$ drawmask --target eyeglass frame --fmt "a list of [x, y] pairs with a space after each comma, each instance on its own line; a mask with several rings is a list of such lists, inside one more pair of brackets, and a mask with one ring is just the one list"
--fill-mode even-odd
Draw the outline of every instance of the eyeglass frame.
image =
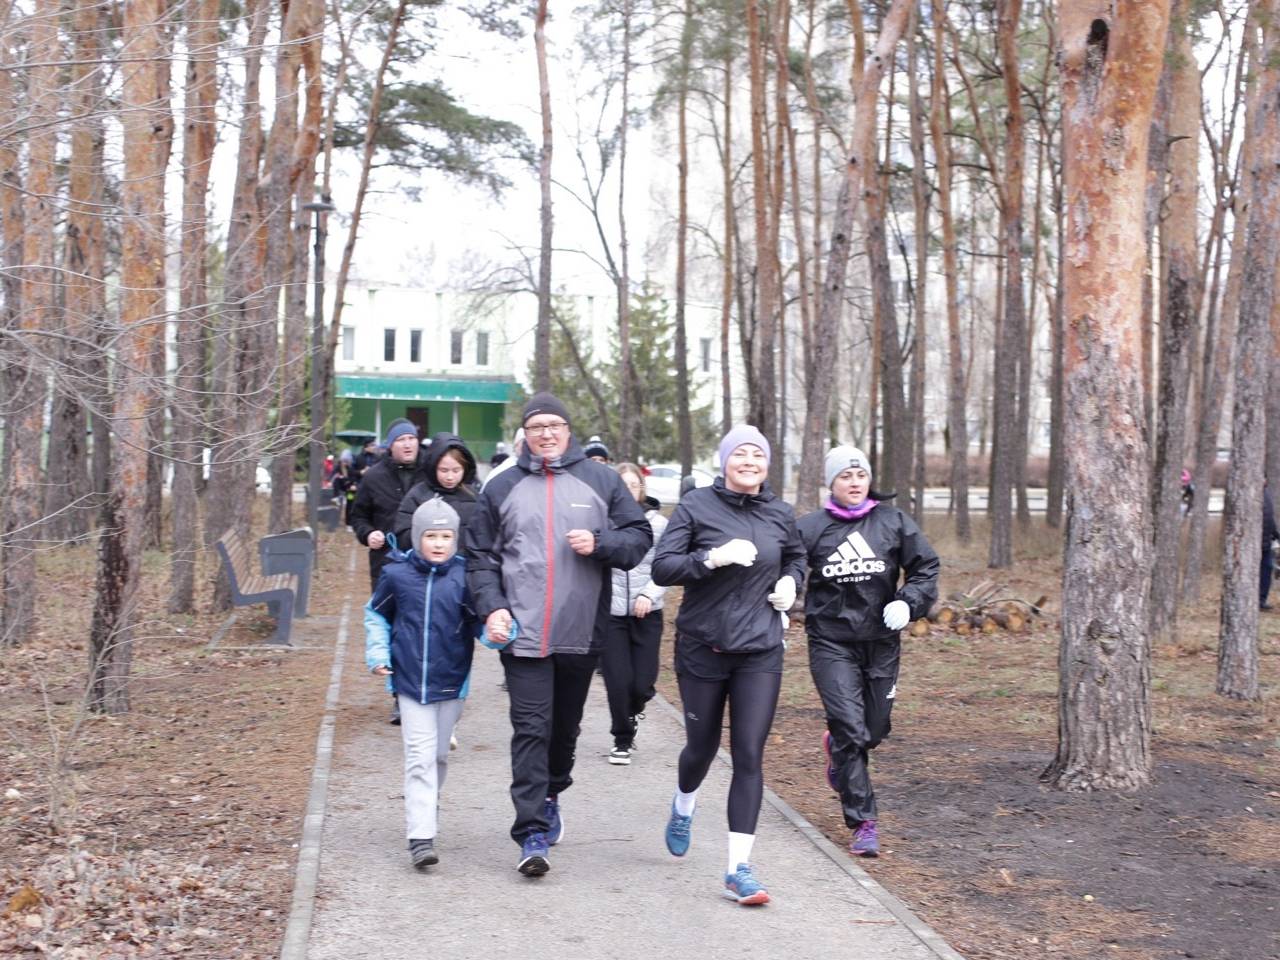
[[563, 420], [548, 424], [541, 424], [523, 427], [525, 434], [529, 437], [558, 436], [570, 426], [568, 422]]

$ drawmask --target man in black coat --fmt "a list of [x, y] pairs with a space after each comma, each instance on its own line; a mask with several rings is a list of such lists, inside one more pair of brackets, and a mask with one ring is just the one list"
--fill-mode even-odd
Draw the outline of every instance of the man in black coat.
[[[396, 517], [401, 501], [412, 486], [427, 477], [425, 451], [421, 451], [416, 426], [407, 420], [401, 419], [391, 423], [386, 436], [387, 456], [370, 467], [361, 479], [356, 498], [349, 512], [350, 522], [358, 541], [369, 548], [369, 565], [371, 592], [375, 588], [383, 567], [389, 560], [388, 534], [395, 530]], [[402, 550], [410, 545], [400, 543]]]

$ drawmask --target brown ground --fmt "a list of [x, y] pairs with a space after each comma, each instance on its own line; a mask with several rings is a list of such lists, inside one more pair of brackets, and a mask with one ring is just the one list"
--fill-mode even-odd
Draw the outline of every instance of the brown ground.
[[[1138, 960], [1190, 957], [1246, 960], [1280, 957], [1280, 727], [1269, 704], [1280, 688], [1280, 614], [1264, 619], [1262, 660], [1266, 697], [1260, 705], [1229, 702], [1213, 695], [1216, 608], [1209, 605], [1184, 623], [1179, 643], [1157, 650], [1154, 672], [1156, 782], [1137, 796], [1061, 794], [1038, 783], [1056, 743], [1054, 602], [1049, 621], [1033, 632], [964, 638], [941, 632], [906, 641], [893, 736], [875, 753], [885, 855], [863, 865], [971, 960], [1060, 956]], [[48, 552], [39, 559], [42, 632], [2, 657], [0, 724], [8, 735], [0, 765], [0, 957], [276, 957], [291, 896], [295, 856], [338, 618], [345, 592], [366, 584], [363, 557], [350, 575], [348, 536], [336, 533], [323, 542], [311, 620], [295, 624], [295, 641], [314, 647], [284, 654], [233, 649], [266, 636], [270, 623], [245, 612], [217, 651], [204, 646], [223, 617], [154, 615], [136, 641], [134, 711], [124, 718], [89, 717], [73, 732], [82, 685], [94, 557], [85, 547]], [[847, 840], [836, 801], [823, 782], [822, 711], [808, 676], [802, 630], [793, 630], [778, 718], [766, 761], [770, 786], [839, 844]], [[1024, 547], [1005, 582], [1020, 596], [1058, 595], [1058, 548], [1051, 542]], [[981, 554], [940, 539], [946, 592], [985, 578]], [[163, 609], [165, 556], [150, 556], [147, 610]], [[71, 758], [66, 772], [50, 774], [54, 738]], [[660, 685], [678, 703], [667, 653]], [[65, 797], [60, 813], [49, 809], [56, 793]]]

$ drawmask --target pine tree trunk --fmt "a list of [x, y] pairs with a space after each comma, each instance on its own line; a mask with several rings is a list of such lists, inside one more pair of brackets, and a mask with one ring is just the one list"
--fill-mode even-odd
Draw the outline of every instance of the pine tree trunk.
[[[205, 540], [208, 547], [232, 528], [247, 540], [251, 521], [250, 511], [241, 507], [253, 494], [256, 456], [251, 429], [265, 412], [268, 399], [264, 389], [267, 372], [276, 354], [267, 351], [262, 323], [264, 237], [258, 194], [263, 137], [261, 124], [260, 81], [262, 52], [271, 8], [267, 0], [253, 0], [244, 8], [249, 24], [249, 40], [245, 54], [245, 80], [234, 193], [228, 230], [223, 307], [214, 346], [212, 373], [215, 399], [210, 433], [212, 450], [206, 506]], [[224, 572], [219, 570], [212, 599], [213, 610], [230, 608], [230, 585]]]
[[[121, 52], [123, 81], [121, 113], [124, 178], [121, 184], [122, 223], [120, 308], [122, 332], [118, 362], [126, 370], [148, 370], [164, 327], [154, 319], [165, 314], [165, 174], [173, 133], [168, 101], [168, 56], [163, 31], [166, 7], [161, 0], [132, 0], [125, 4]], [[128, 455], [117, 458], [100, 540], [94, 611], [91, 625], [90, 706], [101, 713], [120, 714], [129, 711], [129, 679], [137, 596], [142, 574], [142, 555], [145, 536], [146, 460], [144, 454], [150, 441], [148, 421], [160, 397], [162, 384], [147, 376], [121, 376], [114, 406], [115, 428]]]
[[688, 189], [688, 155], [687, 106], [693, 25], [693, 0], [685, 0], [681, 47], [680, 82], [677, 107], [678, 169], [678, 206], [677, 210], [674, 342], [674, 362], [676, 366], [677, 398], [677, 430], [682, 477], [692, 472], [693, 453], [686, 319], [687, 275]]
[[[832, 396], [834, 392], [837, 350], [830, 348], [840, 340], [846, 281], [858, 199], [863, 195], [865, 182], [874, 178], [876, 143], [876, 104], [881, 83], [910, 16], [912, 0], [896, 0], [883, 21], [880, 34], [871, 57], [862, 63], [862, 55], [854, 55], [862, 68], [856, 86], [856, 109], [850, 141], [851, 151], [838, 192], [819, 303], [813, 328], [814, 362], [806, 381], [806, 410], [796, 505], [801, 514], [816, 507], [822, 482], [822, 462], [827, 448]], [[862, 37], [858, 20], [855, 25], [855, 47], [861, 47]], [[874, 398], [869, 405], [874, 410]]]
[[1007, 568], [1012, 562], [1012, 498], [1018, 453], [1026, 447], [1017, 439], [1020, 420], [1018, 403], [1025, 363], [1025, 319], [1022, 259], [1022, 224], [1025, 138], [1016, 42], [1021, 12], [1021, 0], [998, 0], [998, 38], [1007, 109], [1004, 171], [1000, 189], [1004, 258], [1004, 312], [995, 351], [992, 414], [995, 427], [989, 500], [992, 526], [987, 565], [993, 568]]
[[542, 140], [539, 164], [540, 204], [540, 219], [541, 229], [538, 286], [538, 312], [535, 342], [535, 390], [546, 391], [551, 387], [550, 351], [552, 300], [551, 290], [553, 225], [551, 186], [553, 144], [551, 102], [547, 64], [545, 30], [548, 12], [548, 0], [537, 0], [534, 35], [539, 84]]
[[[9, 345], [0, 350], [0, 415], [4, 420], [3, 446], [0, 450], [0, 490], [10, 490], [10, 476], [15, 459], [14, 426], [23, 396], [22, 387], [27, 375], [25, 357], [10, 335], [18, 329], [21, 310], [21, 269], [23, 262], [23, 197], [20, 158], [20, 141], [15, 138], [0, 138], [0, 226], [3, 230], [3, 243], [0, 256], [4, 268], [0, 273], [0, 293], [4, 297], [0, 309], [0, 329]], [[7, 496], [0, 496], [0, 588], [7, 597], [10, 584], [20, 571], [11, 565], [13, 554], [8, 545], [11, 527], [10, 511], [12, 506]], [[8, 44], [0, 44], [0, 103], [16, 103], [17, 97]], [[25, 636], [11, 628], [5, 603], [0, 598], [0, 647], [20, 642]], [[0, 6], [4, 22], [8, 23], [12, 7], [10, 0], [5, 0]]]
[[[764, 26], [762, 19], [762, 0], [746, 0], [746, 21], [748, 41], [750, 98], [751, 102], [752, 190], [756, 269], [756, 296], [751, 363], [754, 370], [755, 390], [748, 419], [776, 446], [777, 436], [777, 387], [774, 358], [777, 334], [777, 313], [780, 299], [777, 269], [776, 232], [769, 219], [773, 206], [769, 173], [767, 90]], [[781, 451], [772, 460], [769, 477], [775, 488], [781, 465]]]
[[950, 443], [950, 477], [951, 505], [957, 539], [966, 545], [971, 537], [968, 484], [968, 458], [967, 391], [959, 309], [957, 242], [952, 205], [952, 151], [946, 135], [951, 126], [949, 93], [946, 82], [945, 51], [945, 17], [944, 0], [931, 0], [931, 13], [934, 29], [934, 62], [930, 120], [931, 139], [937, 166], [939, 216], [942, 224], [943, 259], [948, 343], [948, 432]]
[[[1181, 483], [1191, 374], [1190, 357], [1197, 332], [1199, 265], [1196, 211], [1198, 185], [1197, 167], [1201, 102], [1199, 73], [1191, 46], [1184, 0], [1173, 0], [1170, 45], [1173, 55], [1165, 61], [1171, 102], [1166, 132], [1170, 143], [1167, 161], [1170, 173], [1167, 196], [1163, 198], [1164, 220], [1162, 234], [1163, 297], [1160, 312], [1158, 420], [1155, 438], [1153, 476], [1153, 565], [1156, 570], [1171, 571], [1179, 569]], [[1157, 638], [1173, 627], [1177, 609], [1177, 576], [1153, 577], [1150, 607], [1152, 635]]]
[[721, 394], [721, 433], [728, 433], [733, 425], [730, 350], [730, 327], [735, 284], [734, 260], [737, 250], [734, 242], [735, 210], [733, 184], [732, 143], [733, 44], [724, 44], [722, 106], [723, 112], [722, 157], [723, 223], [721, 328], [720, 334]]
[[1064, 556], [1062, 631], [1059, 664], [1059, 739], [1057, 755], [1043, 777], [1062, 789], [1135, 789], [1149, 783], [1151, 768], [1150, 650], [1146, 607], [1151, 575], [1147, 443], [1142, 403], [1140, 322], [1144, 261], [1143, 204], [1148, 132], [1168, 24], [1168, 0], [1083, 0], [1058, 7], [1063, 138], [1068, 147], [1064, 168], [1067, 233], [1064, 299], [1066, 326], [1066, 396], [1068, 409], [1091, 412], [1068, 419], [1065, 436], [1070, 507]]
[[218, 51], [218, 0], [189, 0], [186, 10], [187, 65], [186, 70], [183, 145], [183, 204], [180, 240], [179, 309], [175, 333], [176, 359], [171, 406], [173, 437], [173, 479], [171, 497], [173, 530], [168, 607], [169, 612], [193, 612], [196, 560], [201, 541], [192, 532], [199, 529], [198, 488], [201, 471], [201, 437], [206, 390], [205, 371], [210, 323], [207, 283], [207, 191], [217, 131], [216, 103], [217, 89], [215, 68]]
[[100, 153], [103, 128], [100, 115], [101, 73], [96, 62], [101, 58], [98, 37], [102, 25], [99, 4], [79, 0], [71, 20], [74, 48], [68, 108], [76, 119], [71, 128], [71, 154], [67, 172], [68, 192], [64, 246], [64, 269], [61, 276], [65, 307], [65, 326], [70, 338], [62, 351], [63, 364], [54, 376], [55, 392], [50, 429], [49, 450], [59, 452], [48, 459], [45, 503], [46, 535], [53, 540], [80, 540], [88, 534], [95, 504], [89, 470], [87, 401], [96, 396], [93, 343], [102, 318], [94, 315], [94, 287], [101, 284], [102, 277], [88, 272], [88, 248], [101, 244], [101, 169], [93, 162]]
[[[304, 440], [297, 426], [301, 417], [305, 374], [307, 241], [309, 222], [301, 207], [312, 188], [314, 158], [319, 139], [306, 144], [299, 123], [299, 83], [304, 47], [323, 25], [312, 21], [312, 2], [292, 2], [281, 26], [281, 44], [277, 49], [275, 76], [275, 110], [266, 149], [265, 182], [261, 189], [266, 232], [265, 294], [262, 305], [262, 339], [271, 356], [279, 356], [279, 362], [269, 373], [273, 392], [278, 398], [278, 412], [273, 444], [278, 450], [272, 460], [272, 481], [268, 533], [285, 532], [292, 527], [294, 474], [297, 446]], [[304, 168], [310, 175], [303, 198], [297, 195]], [[283, 301], [283, 336], [277, 339], [276, 328]]]
[[1265, 438], [1265, 402], [1271, 355], [1270, 320], [1280, 238], [1280, 61], [1280, 0], [1269, 0], [1259, 8], [1264, 38], [1256, 98], [1251, 101], [1246, 136], [1252, 142], [1251, 163], [1246, 172], [1250, 182], [1250, 200], [1236, 340], [1232, 443], [1224, 512], [1224, 567], [1216, 692], [1234, 699], [1259, 700], [1258, 660], [1259, 570], [1264, 546], [1261, 539]]
[[55, 302], [55, 209], [57, 202], [58, 61], [63, 58], [57, 32], [60, 6], [52, 0], [40, 0], [27, 22], [31, 66], [27, 72], [28, 161], [22, 232], [21, 307], [15, 326], [17, 349], [11, 348], [12, 371], [5, 431], [12, 434], [3, 540], [5, 551], [3, 574], [3, 636], [8, 643], [21, 643], [37, 631], [35, 551], [42, 514], [44, 473], [42, 469], [48, 366], [41, 359], [45, 351], [38, 339], [40, 332], [56, 330], [59, 325]]
[[914, 6], [912, 21], [908, 28], [908, 64], [910, 141], [913, 161], [912, 178], [915, 254], [915, 280], [913, 292], [913, 338], [909, 419], [912, 426], [913, 499], [910, 510], [918, 523], [923, 524], [926, 468], [925, 453], [925, 403], [927, 310], [926, 303], [928, 261], [929, 199], [930, 192], [926, 176], [926, 160], [924, 134], [924, 113], [919, 93], [917, 39], [919, 16]]
[[622, 0], [623, 55], [621, 89], [621, 114], [618, 137], [618, 169], [619, 269], [617, 300], [619, 331], [619, 448], [616, 459], [631, 461], [637, 459], [636, 387], [632, 356], [630, 306], [629, 238], [627, 229], [626, 204], [627, 143], [629, 126], [631, 65], [632, 13], [631, 0]]

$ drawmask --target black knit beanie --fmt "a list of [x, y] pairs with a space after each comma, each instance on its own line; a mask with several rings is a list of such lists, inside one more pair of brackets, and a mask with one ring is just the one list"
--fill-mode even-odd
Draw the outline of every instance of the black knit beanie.
[[537, 392], [530, 398], [524, 409], [521, 424], [526, 424], [528, 420], [537, 415], [558, 415], [568, 423], [570, 420], [569, 413], [561, 401], [549, 392]]

